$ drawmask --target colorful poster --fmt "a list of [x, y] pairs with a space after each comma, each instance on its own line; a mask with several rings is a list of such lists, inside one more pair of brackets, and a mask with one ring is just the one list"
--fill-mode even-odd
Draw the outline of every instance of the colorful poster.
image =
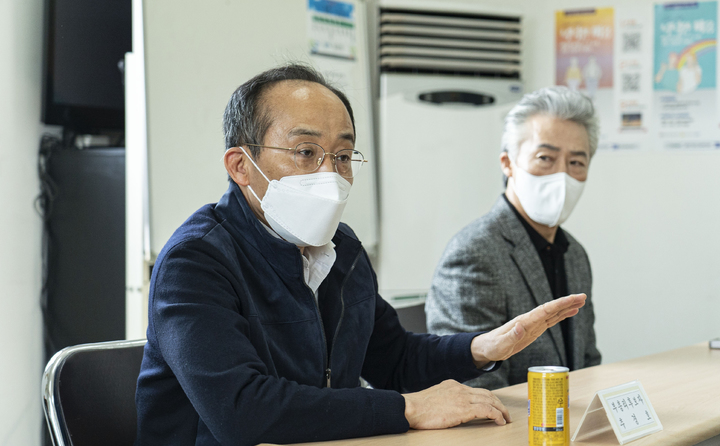
[[655, 4], [655, 38], [653, 79], [654, 101], [654, 118], [661, 147], [668, 149], [701, 149], [719, 146], [718, 137], [716, 103], [717, 25], [717, 1], [704, 2]]
[[601, 147], [607, 145], [608, 133], [614, 112], [613, 88], [614, 16], [613, 7], [564, 11], [556, 11], [556, 83], [582, 92], [592, 99], [601, 122]]
[[354, 60], [356, 56], [356, 38], [355, 5], [350, 2], [327, 0], [308, 0], [307, 16], [308, 20], [308, 34], [311, 54]]
[[613, 38], [614, 30], [613, 7], [596, 9], [568, 11], [556, 11], [556, 85], [565, 85], [575, 90], [583, 90], [592, 98], [599, 88], [610, 88], [613, 84]]

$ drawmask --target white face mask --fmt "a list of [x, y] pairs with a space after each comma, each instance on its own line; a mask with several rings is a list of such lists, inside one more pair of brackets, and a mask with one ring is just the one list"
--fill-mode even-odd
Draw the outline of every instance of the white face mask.
[[577, 180], [564, 172], [540, 176], [533, 175], [514, 164], [513, 175], [514, 191], [527, 215], [535, 222], [552, 227], [564, 223], [571, 213], [581, 196], [585, 183]]
[[318, 172], [309, 174], [285, 176], [279, 180], [269, 180], [243, 148], [241, 148], [251, 162], [269, 183], [267, 190], [262, 200], [257, 195], [251, 186], [247, 186], [260, 203], [266, 220], [274, 231], [285, 240], [298, 246], [322, 246], [330, 242], [336, 231], [348, 198], [351, 185], [348, 181], [335, 172]]

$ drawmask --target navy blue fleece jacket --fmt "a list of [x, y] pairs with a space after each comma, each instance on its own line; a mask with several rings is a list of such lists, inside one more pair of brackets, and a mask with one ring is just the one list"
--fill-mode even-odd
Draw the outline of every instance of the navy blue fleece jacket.
[[[403, 432], [408, 429], [401, 391], [416, 391], [450, 378], [464, 381], [480, 375], [472, 361], [469, 345], [475, 333], [442, 337], [409, 333], [400, 326], [395, 310], [378, 295], [376, 277], [361, 243], [347, 226], [341, 223], [334, 237], [337, 260], [318, 292], [318, 303], [304, 281], [301, 254], [297, 247], [270, 235], [253, 214], [238, 187], [233, 182], [217, 204], [203, 206], [178, 229], [161, 251], [153, 270], [150, 290], [148, 339], [137, 387], [138, 433], [136, 445], [250, 445], [262, 442], [283, 443], [326, 440]], [[358, 387], [362, 375], [375, 389]]]

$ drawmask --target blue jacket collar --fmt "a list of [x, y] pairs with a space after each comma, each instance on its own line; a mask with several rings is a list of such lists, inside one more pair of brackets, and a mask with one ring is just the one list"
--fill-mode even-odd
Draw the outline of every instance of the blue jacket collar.
[[[303, 264], [299, 248], [295, 245], [284, 240], [272, 236], [257, 218], [250, 207], [238, 185], [231, 181], [227, 190], [215, 206], [215, 212], [221, 217], [222, 223], [236, 240], [244, 240], [262, 255], [278, 273], [287, 274], [294, 278], [303, 278]], [[338, 258], [335, 266], [341, 266], [343, 258], [349, 254], [356, 253], [362, 246], [353, 233], [347, 226], [341, 223], [333, 238]]]

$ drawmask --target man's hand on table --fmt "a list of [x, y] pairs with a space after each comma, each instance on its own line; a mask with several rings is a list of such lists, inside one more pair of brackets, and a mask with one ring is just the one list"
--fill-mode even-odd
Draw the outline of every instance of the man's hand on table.
[[488, 390], [469, 387], [452, 380], [448, 380], [422, 391], [403, 395], [406, 403], [405, 414], [411, 429], [439, 429], [451, 427], [476, 419], [493, 419], [497, 425], [504, 425], [511, 420], [509, 413], [499, 399]]
[[586, 294], [574, 294], [545, 303], [528, 312], [517, 317], [496, 329], [478, 336], [474, 338], [471, 344], [471, 351], [476, 365], [480, 368], [492, 361], [499, 361], [507, 359], [522, 350], [534, 341], [548, 329], [561, 321], [578, 313], [579, 309], [585, 304]]

